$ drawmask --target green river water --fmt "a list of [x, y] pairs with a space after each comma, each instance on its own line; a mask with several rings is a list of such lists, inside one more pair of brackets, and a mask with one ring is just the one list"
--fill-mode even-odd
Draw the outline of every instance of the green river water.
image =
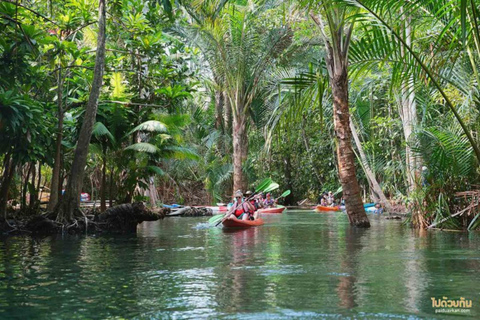
[[[139, 226], [137, 236], [51, 237], [39, 240], [26, 237], [9, 237], [0, 241], [0, 319], [214, 319], [282, 319], [353, 318], [357, 319], [412, 318], [442, 319], [449, 317], [480, 318], [480, 233], [430, 231], [421, 233], [404, 226], [399, 222], [371, 216], [372, 227], [366, 231], [349, 227], [346, 215], [335, 213], [320, 214], [306, 211], [289, 211], [281, 215], [264, 216], [266, 224], [260, 227], [234, 231], [206, 227], [207, 218], [168, 218], [162, 221], [144, 223]], [[472, 307], [455, 313], [436, 313], [431, 297], [438, 299], [472, 300]]]

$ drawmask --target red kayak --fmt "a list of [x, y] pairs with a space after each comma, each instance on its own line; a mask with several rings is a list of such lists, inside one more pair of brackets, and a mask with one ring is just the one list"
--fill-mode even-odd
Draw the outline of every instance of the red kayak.
[[315, 211], [330, 211], [328, 212], [337, 211], [341, 211], [340, 207], [338, 206], [333, 206], [333, 207], [317, 205], [315, 209]]
[[276, 214], [282, 213], [285, 209], [285, 207], [276, 207], [274, 208], [270, 208], [260, 209], [256, 211], [259, 213]]
[[264, 224], [264, 221], [260, 218], [257, 219], [252, 221], [253, 220], [246, 220], [232, 219], [228, 219], [222, 222], [224, 227], [227, 228], [247, 228], [255, 226], [260, 226]]

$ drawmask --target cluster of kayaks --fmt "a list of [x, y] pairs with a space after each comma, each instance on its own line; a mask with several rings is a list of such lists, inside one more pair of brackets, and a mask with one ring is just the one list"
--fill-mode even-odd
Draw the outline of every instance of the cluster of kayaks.
[[[343, 206], [325, 206], [317, 205], [314, 209], [315, 211], [320, 212], [338, 212], [343, 210], [346, 208]], [[365, 202], [364, 207], [367, 212], [374, 212], [375, 210], [375, 203], [366, 203]]]

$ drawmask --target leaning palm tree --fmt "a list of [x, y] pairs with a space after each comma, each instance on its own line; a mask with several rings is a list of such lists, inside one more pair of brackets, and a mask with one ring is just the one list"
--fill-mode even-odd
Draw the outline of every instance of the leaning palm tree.
[[335, 134], [337, 142], [337, 156], [339, 176], [343, 191], [347, 213], [351, 224], [358, 227], [371, 227], [363, 205], [359, 184], [356, 176], [355, 157], [351, 141], [353, 136], [350, 127], [349, 92], [348, 83], [349, 79], [348, 72], [348, 55], [351, 37], [354, 29], [356, 15], [358, 10], [341, 2], [333, 0], [318, 2], [308, 1], [308, 8], [310, 16], [317, 26], [324, 43], [326, 51], [325, 59], [332, 92]]

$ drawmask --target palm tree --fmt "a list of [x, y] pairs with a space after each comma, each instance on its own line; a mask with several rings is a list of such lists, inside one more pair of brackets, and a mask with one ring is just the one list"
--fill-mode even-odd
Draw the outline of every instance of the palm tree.
[[337, 156], [339, 176], [343, 191], [343, 196], [345, 200], [346, 210], [351, 224], [358, 227], [370, 227], [361, 197], [359, 184], [356, 177], [355, 158], [351, 142], [352, 134], [350, 127], [350, 118], [348, 84], [348, 54], [351, 38], [355, 23], [355, 19], [347, 20], [347, 17], [350, 12], [349, 7], [335, 1], [323, 1], [318, 7], [322, 14], [317, 14], [311, 11], [310, 15], [320, 30], [326, 49], [326, 66], [328, 71], [332, 93], [334, 112], [334, 121], [335, 133], [337, 141]]
[[254, 1], [248, 1], [245, 5], [231, 4], [225, 8], [215, 12], [215, 21], [194, 26], [199, 37], [204, 55], [208, 57], [209, 64], [216, 78], [221, 79], [226, 95], [225, 108], [231, 108], [233, 121], [232, 125], [233, 147], [233, 189], [247, 190], [248, 185], [247, 177], [244, 172], [244, 167], [248, 154], [248, 129], [249, 121], [248, 117], [255, 100], [258, 96], [265, 76], [265, 71], [273, 65], [282, 53], [292, 43], [292, 32], [288, 26], [273, 23], [269, 24], [265, 18], [268, 13], [264, 6]]

